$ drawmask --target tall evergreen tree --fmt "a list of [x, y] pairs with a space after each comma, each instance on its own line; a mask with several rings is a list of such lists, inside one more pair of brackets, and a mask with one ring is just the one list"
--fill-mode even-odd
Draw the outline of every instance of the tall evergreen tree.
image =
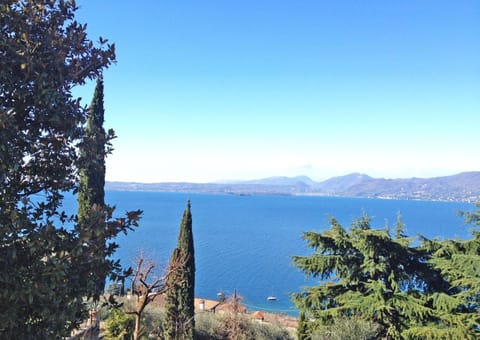
[[[477, 226], [472, 232], [473, 236], [471, 240], [424, 240], [422, 247], [432, 255], [429, 261], [435, 268], [441, 271], [442, 275], [451, 285], [449, 290], [437, 292], [430, 297], [430, 302], [437, 311], [442, 322], [447, 326], [449, 331], [454, 334], [455, 338], [474, 339], [480, 338], [480, 232], [477, 228], [480, 224], [480, 205], [477, 203], [477, 211], [472, 213], [462, 213], [467, 223], [471, 223]], [[428, 335], [424, 327], [409, 330], [408, 334], [423, 332]]]
[[[178, 296], [180, 289], [180, 272], [174, 269], [168, 277], [166, 283], [167, 289], [165, 295], [165, 308], [164, 331], [164, 338], [170, 340], [181, 339], [183, 328], [179, 320], [179, 296]], [[180, 252], [179, 248], [175, 248], [170, 259], [170, 269], [174, 261], [180, 257]]]
[[180, 227], [180, 230], [178, 240], [178, 247], [180, 251], [180, 257], [184, 259], [185, 263], [180, 270], [180, 285], [179, 298], [180, 308], [179, 312], [180, 321], [184, 326], [184, 339], [194, 339], [194, 333], [195, 324], [194, 313], [194, 300], [195, 294], [194, 290], [195, 284], [195, 267], [194, 244], [192, 225], [192, 219], [190, 201], [188, 201], [186, 211], [185, 209]]
[[[307, 232], [304, 237], [316, 252], [310, 256], [294, 256], [294, 264], [308, 274], [326, 281], [315, 287], [308, 287], [305, 292], [294, 295], [297, 304], [306, 315], [314, 320], [308, 329], [313, 330], [318, 326], [332, 323], [339, 316], [356, 316], [375, 321], [383, 327], [383, 335], [390, 339], [415, 338], [429, 334], [428, 338], [464, 338], [468, 334], [458, 328], [453, 330], [449, 329], [450, 325], [432, 302], [432, 298], [437, 292], [451, 292], [452, 285], [440, 271], [428, 262], [432, 257], [431, 252], [423, 247], [412, 246], [413, 239], [408, 238], [403, 235], [401, 223], [396, 228], [396, 237], [391, 237], [388, 230], [371, 229], [369, 218], [365, 216], [352, 225], [348, 232], [332, 217], [330, 230], [321, 233]], [[408, 332], [415, 327], [416, 332]]]
[[[81, 164], [78, 194], [78, 225], [82, 240], [87, 244], [91, 251], [93, 256], [97, 261], [91, 262], [97, 266], [102, 266], [105, 262], [105, 228], [104, 217], [94, 224], [88, 223], [90, 215], [96, 210], [102, 209], [105, 205], [104, 197], [105, 173], [106, 169], [105, 164], [109, 137], [105, 132], [103, 125], [104, 121], [104, 89], [103, 76], [98, 76], [97, 82], [92, 101], [88, 111], [88, 115], [85, 130], [85, 135], [80, 145], [81, 159], [80, 164]], [[95, 285], [95, 299], [102, 293], [105, 283], [105, 276], [101, 275], [97, 277], [93, 271], [88, 274]]]
[[180, 258], [182, 262], [168, 280], [172, 280], [168, 286], [166, 297], [167, 302], [165, 328], [166, 332], [165, 337], [168, 339], [194, 339], [194, 333], [195, 324], [194, 315], [194, 304], [195, 268], [194, 245], [192, 226], [192, 219], [190, 201], [188, 201], [186, 210], [184, 212], [180, 227], [178, 239], [178, 245], [173, 254], [171, 262], [175, 259]]
[[107, 136], [103, 127], [104, 119], [104, 85], [102, 75], [97, 80], [96, 86], [91, 104], [88, 110], [88, 116], [85, 131], [85, 136], [81, 145], [81, 154], [83, 167], [80, 171], [80, 179], [78, 197], [79, 206], [78, 211], [79, 222], [85, 220], [94, 204], [104, 206], [105, 164]]

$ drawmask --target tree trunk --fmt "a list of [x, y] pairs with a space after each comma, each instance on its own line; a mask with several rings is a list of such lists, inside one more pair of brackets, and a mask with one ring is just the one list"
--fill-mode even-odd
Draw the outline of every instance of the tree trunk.
[[139, 340], [140, 338], [140, 323], [141, 315], [137, 313], [136, 315], [135, 313], [135, 327], [133, 337], [134, 340]]

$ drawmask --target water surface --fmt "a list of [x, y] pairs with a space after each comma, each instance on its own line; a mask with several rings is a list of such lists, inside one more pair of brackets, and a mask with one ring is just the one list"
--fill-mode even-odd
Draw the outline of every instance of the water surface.
[[[397, 217], [397, 212], [401, 212], [409, 235], [421, 234], [427, 237], [447, 237], [468, 238], [469, 228], [458, 215], [458, 211], [474, 211], [472, 204], [444, 202], [388, 200], [300, 196], [246, 196], [145, 192], [127, 192], [109, 191], [106, 201], [117, 206], [117, 214], [130, 210], [142, 209], [144, 213], [138, 229], [134, 232], [119, 238], [120, 249], [116, 253], [127, 267], [141, 251], [161, 266], [166, 266], [171, 252], [176, 245], [179, 226], [187, 200], [191, 199], [196, 262], [196, 296], [215, 299], [220, 291], [230, 295], [236, 288], [250, 310], [260, 309], [295, 314], [295, 310], [289, 298], [288, 293], [299, 291], [303, 285], [317, 283], [312, 279], [308, 279], [291, 264], [291, 255], [306, 255], [311, 253], [301, 238], [303, 231], [328, 229], [328, 217], [334, 215], [344, 227], [348, 227], [353, 220], [365, 213], [373, 218], [372, 227], [381, 228], [387, 223], [393, 226]], [[268, 296], [277, 296], [277, 302], [266, 301]]]

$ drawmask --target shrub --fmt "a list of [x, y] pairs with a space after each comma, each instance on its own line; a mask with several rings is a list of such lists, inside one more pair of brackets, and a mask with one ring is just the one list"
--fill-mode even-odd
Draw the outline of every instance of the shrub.
[[150, 306], [146, 307], [142, 320], [142, 325], [144, 326], [145, 332], [144, 334], [149, 338], [156, 339], [163, 339], [164, 330], [163, 325], [165, 314], [161, 309]]
[[253, 331], [254, 339], [261, 340], [288, 340], [295, 338], [290, 334], [286, 328], [275, 325], [260, 323], [253, 321], [251, 326]]
[[210, 313], [199, 313], [195, 315], [195, 339], [202, 340], [220, 340], [225, 338], [219, 334], [222, 326], [220, 319], [217, 315]]
[[105, 327], [106, 333], [105, 340], [128, 340], [132, 338], [134, 329], [134, 316], [126, 313], [120, 309], [117, 309], [112, 312], [110, 317], [107, 319]]
[[370, 321], [366, 321], [355, 317], [342, 317], [337, 319], [336, 319], [332, 325], [324, 326], [313, 333], [312, 338], [314, 340], [363, 340], [376, 339], [380, 330], [380, 326], [374, 322]]
[[245, 340], [249, 339], [264, 340], [287, 340], [295, 338], [284, 328], [279, 326], [264, 323], [259, 323], [246, 317], [245, 315], [230, 313], [222, 315], [207, 313], [201, 313], [196, 315], [195, 339], [202, 340], [221, 340], [226, 339]]

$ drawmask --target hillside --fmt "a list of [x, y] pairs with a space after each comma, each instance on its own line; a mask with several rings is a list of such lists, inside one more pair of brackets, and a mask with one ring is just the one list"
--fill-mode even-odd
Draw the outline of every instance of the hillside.
[[382, 178], [373, 178], [364, 174], [355, 173], [331, 178], [321, 182], [316, 182], [306, 176], [288, 177], [276, 177], [247, 181], [207, 183], [202, 184], [181, 182], [175, 183], [143, 183], [121, 182], [107, 182], [106, 190], [137, 191], [184, 192], [248, 195], [252, 194], [309, 195], [370, 198], [399, 199], [474, 202], [480, 201], [480, 172], [466, 172], [455, 175], [431, 178], [388, 179]]

